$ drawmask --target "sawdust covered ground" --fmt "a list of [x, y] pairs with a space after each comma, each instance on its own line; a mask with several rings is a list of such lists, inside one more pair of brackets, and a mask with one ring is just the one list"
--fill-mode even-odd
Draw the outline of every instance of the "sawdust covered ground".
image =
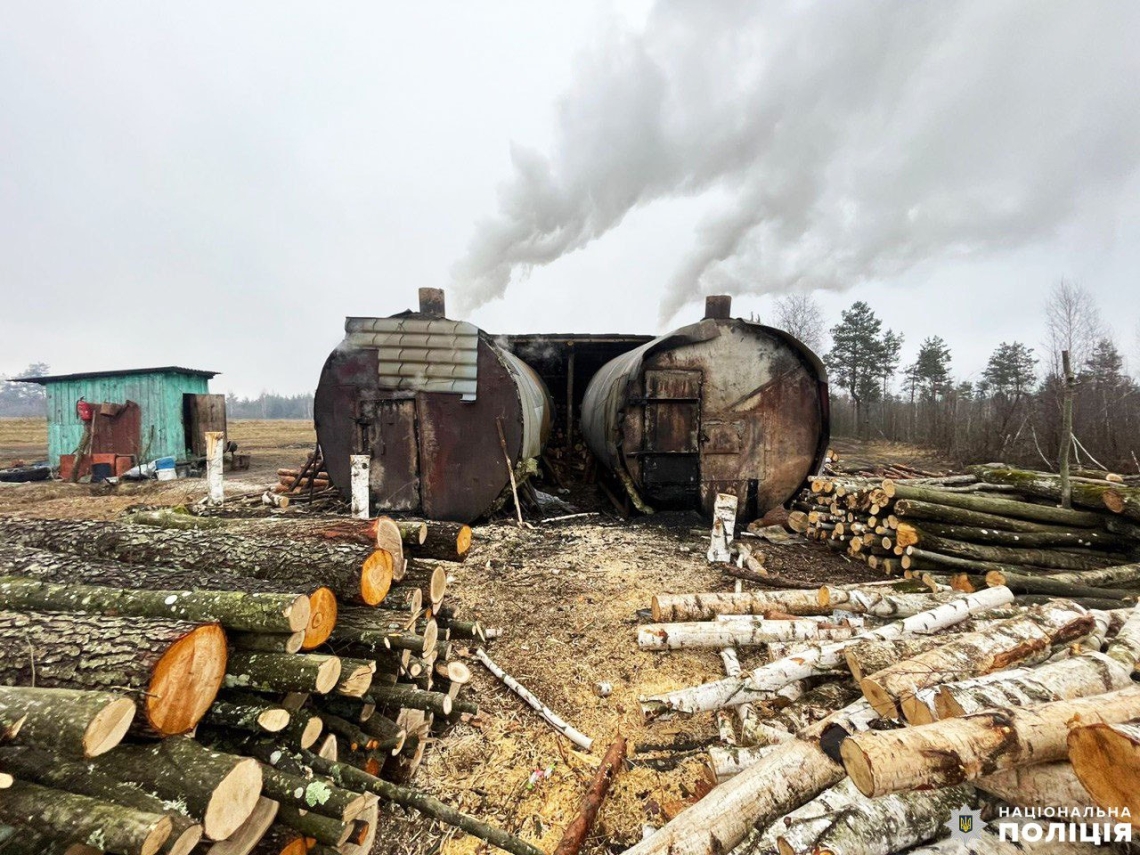
[[[574, 813], [594, 767], [619, 731], [637, 747], [716, 740], [712, 715], [644, 725], [637, 700], [640, 695], [679, 688], [722, 676], [722, 664], [716, 651], [653, 653], [639, 651], [635, 642], [640, 610], [647, 610], [653, 594], [732, 589], [732, 582], [706, 563], [702, 520], [685, 513], [624, 522], [604, 516], [519, 529], [503, 522], [476, 529], [477, 544], [466, 563], [454, 567], [448, 597], [505, 634], [487, 647], [492, 658], [564, 718], [596, 741], [590, 755], [577, 751], [474, 661], [474, 697], [482, 709], [475, 727], [462, 725], [443, 737], [426, 758], [415, 783], [448, 802], [517, 833], [551, 852]], [[664, 753], [630, 753], [634, 767], [622, 773], [605, 804], [586, 853], [625, 848], [641, 838], [644, 823], [659, 826], [708, 791], [710, 784], [699, 750], [670, 771], [638, 767], [642, 759]], [[763, 544], [767, 567], [810, 588], [828, 582], [870, 578], [866, 567], [840, 558], [819, 545], [799, 541], [783, 546]], [[476, 838], [448, 833], [421, 820], [390, 815], [384, 820], [378, 852], [427, 852], [439, 847], [449, 855], [460, 855], [486, 849]], [[613, 683], [613, 695], [601, 699], [594, 690], [599, 681]], [[742, 656], [744, 667], [761, 662], [757, 657]]]

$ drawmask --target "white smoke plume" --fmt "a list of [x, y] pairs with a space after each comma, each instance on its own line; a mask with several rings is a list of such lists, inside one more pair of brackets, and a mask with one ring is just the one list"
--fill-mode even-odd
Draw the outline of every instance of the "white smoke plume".
[[897, 276], [921, 261], [984, 256], [1046, 241], [1080, 216], [1107, 217], [1107, 229], [1140, 159], [1140, 58], [1140, 4], [1126, 0], [1078, 3], [997, 0], [918, 2], [711, 2], [659, 0], [641, 33], [617, 32], [581, 61], [574, 87], [558, 103], [556, 141], [548, 154], [512, 145], [513, 174], [501, 187], [498, 214], [477, 225], [468, 253], [454, 267], [457, 291], [468, 310], [504, 294], [512, 279], [586, 245], [620, 224], [629, 211], [657, 200], [706, 194], [724, 201], [701, 227], [668, 286], [660, 308], [663, 320], [703, 293], [847, 287], [865, 280]]

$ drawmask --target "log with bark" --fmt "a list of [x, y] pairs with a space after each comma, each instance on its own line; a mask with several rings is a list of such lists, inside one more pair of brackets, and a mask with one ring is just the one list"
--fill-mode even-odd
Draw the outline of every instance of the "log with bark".
[[150, 591], [78, 584], [58, 584], [29, 578], [0, 577], [0, 609], [23, 611], [77, 612], [152, 618], [157, 617], [202, 623], [220, 623], [224, 628], [257, 633], [292, 633], [305, 628], [310, 620], [308, 596], [291, 594], [249, 594], [231, 591], [175, 590]]
[[211, 751], [189, 737], [173, 737], [148, 745], [125, 745], [90, 762], [95, 770], [107, 776], [134, 783], [165, 800], [184, 804], [188, 814], [201, 822], [205, 836], [212, 840], [224, 840], [240, 827], [254, 810], [262, 785], [261, 768], [255, 759]]
[[[1019, 594], [1046, 594], [1058, 597], [1119, 599], [1122, 605], [1136, 602], [1140, 594], [1133, 590], [1096, 587], [1043, 575], [1029, 575], [995, 571], [991, 571], [984, 576], [987, 585], [1004, 585]], [[1079, 578], [1080, 573], [1065, 575]]]
[[319, 654], [287, 654], [234, 651], [230, 656], [224, 679], [225, 688], [281, 693], [288, 692], [311, 692], [322, 694], [332, 691], [339, 681], [341, 672], [341, 661], [339, 657]]
[[37, 747], [75, 756], [90, 757], [105, 753], [115, 747], [127, 733], [136, 712], [135, 702], [130, 698], [110, 692], [47, 688], [0, 686], [0, 721], [21, 721], [19, 729], [10, 739], [18, 744]]
[[286, 549], [278, 539], [211, 531], [173, 531], [136, 528], [109, 522], [84, 520], [17, 520], [8, 518], [0, 521], [0, 541], [60, 552], [94, 560], [109, 559], [134, 564], [168, 564], [188, 569], [210, 572], [225, 570], [306, 589], [326, 586], [345, 601], [374, 605], [382, 600], [392, 580], [392, 557], [377, 550], [309, 541], [291, 541]]
[[128, 618], [61, 613], [0, 611], [0, 684], [103, 691], [110, 688], [134, 698], [138, 711], [131, 726], [136, 730], [164, 736], [188, 732], [197, 724], [215, 698], [225, 672], [227, 659], [224, 632], [215, 624], [202, 625], [159, 618]]
[[749, 647], [764, 645], [774, 641], [799, 641], [808, 640], [831, 641], [847, 639], [856, 633], [851, 625], [826, 624], [808, 620], [775, 620], [753, 619], [745, 621], [647, 624], [639, 627], [637, 637], [639, 649], [655, 651], [694, 648]]
[[1092, 805], [1092, 800], [1088, 792], [1077, 777], [1070, 762], [1059, 761], [1021, 766], [980, 778], [973, 782], [975, 787], [1014, 806], [1029, 808], [1084, 807]]
[[472, 543], [472, 531], [469, 525], [440, 521], [427, 523], [426, 538], [418, 544], [408, 544], [409, 552], [412, 557], [458, 562], [465, 561]]
[[0, 575], [28, 577], [60, 584], [83, 584], [141, 591], [220, 591], [250, 595], [302, 594], [308, 598], [309, 616], [303, 649], [310, 649], [326, 642], [336, 620], [337, 599], [331, 590], [322, 586], [301, 589], [296, 582], [286, 583], [261, 580], [229, 571], [214, 571], [188, 570], [171, 567], [133, 564], [106, 560], [80, 560], [73, 556], [24, 546], [6, 544], [0, 552]]
[[171, 833], [159, 850], [167, 855], [187, 855], [198, 843], [202, 836], [202, 826], [181, 809], [179, 800], [165, 800], [121, 779], [118, 773], [107, 773], [94, 769], [91, 764], [79, 760], [69, 759], [40, 749], [19, 747], [0, 748], [0, 765], [27, 782], [120, 805], [143, 812], [166, 815], [171, 823]]
[[280, 732], [288, 726], [291, 718], [289, 711], [283, 707], [255, 700], [251, 702], [244, 699], [241, 703], [218, 699], [213, 703], [203, 719], [203, 723], [211, 726], [231, 728], [255, 734]]
[[949, 681], [965, 679], [1009, 668], [1019, 663], [1045, 661], [1055, 648], [1084, 636], [1094, 628], [1093, 617], [1086, 610], [1063, 601], [1054, 604], [1029, 608], [1021, 617], [1012, 618], [984, 631], [965, 634], [949, 641], [945, 644], [896, 663], [862, 680], [860, 686], [865, 696], [883, 718], [897, 718], [900, 708], [904, 713], [918, 690]]
[[[971, 494], [952, 493], [933, 487], [908, 485], [896, 482], [893, 486], [893, 497], [897, 500], [913, 500], [953, 507], [1011, 518], [1064, 526], [1096, 528], [1101, 527], [1101, 517], [1098, 513], [1033, 504], [1020, 500]], [[896, 500], [896, 513], [898, 513], [898, 504]]]
[[[1080, 549], [1094, 549], [1106, 551], [1128, 551], [1136, 546], [1130, 539], [1095, 529], [1055, 530], [1040, 532], [1020, 532], [976, 526], [963, 526], [935, 522], [915, 523], [901, 522], [897, 528], [895, 537], [898, 544], [902, 546], [917, 545], [921, 546], [933, 540], [937, 541], [946, 540], [1026, 549], [1056, 547]], [[935, 552], [938, 547], [930, 546]]]
[[856, 733], [844, 741], [840, 749], [844, 767], [862, 793], [873, 797], [906, 790], [950, 786], [1021, 765], [1064, 759], [1068, 729], [1072, 721], [1121, 723], [1140, 716], [1140, 685], [1107, 694], [1041, 704], [1033, 707], [994, 709], [904, 730]]
[[1097, 569], [1113, 563], [1113, 559], [1103, 554], [1083, 554], [1046, 548], [1020, 548], [974, 543], [943, 538], [930, 535], [921, 539], [923, 554], [930, 552], [994, 564], [1010, 564], [1062, 570], [1086, 570]]
[[0, 799], [0, 820], [20, 826], [43, 830], [51, 839], [62, 842], [83, 844], [123, 855], [155, 855], [171, 833], [171, 821], [165, 814], [142, 811], [117, 804], [17, 780]]
[[580, 747], [587, 751], [591, 749], [593, 740], [566, 722], [491, 659], [481, 647], [475, 651], [476, 658], [492, 673], [536, 711], [558, 732]]
[[827, 673], [843, 666], [845, 649], [853, 643], [869, 640], [885, 640], [919, 632], [930, 633], [961, 622], [976, 612], [1000, 606], [1012, 601], [1013, 595], [1008, 589], [990, 588], [975, 594], [965, 595], [918, 614], [857, 635], [848, 640], [815, 645], [799, 653], [757, 668], [743, 678], [730, 678], [643, 699], [642, 712], [648, 719], [671, 712], [693, 713], [737, 705], [761, 698], [765, 692], [774, 691], [793, 681]]
[[734, 593], [709, 593], [654, 596], [652, 600], [652, 614], [654, 622], [666, 622], [710, 620], [721, 614], [763, 615], [767, 612], [776, 611], [800, 616], [811, 615], [826, 615], [831, 611], [819, 603], [817, 590], [792, 590]]
[[[1140, 488], [1107, 482], [1093, 482], [1074, 479], [1069, 486], [1073, 504], [1088, 508], [1104, 509], [1140, 522]], [[1060, 478], [1051, 474], [1018, 469], [999, 465], [981, 465], [970, 467], [972, 473], [986, 483], [1007, 484], [1026, 494], [1059, 501], [1063, 493]]]

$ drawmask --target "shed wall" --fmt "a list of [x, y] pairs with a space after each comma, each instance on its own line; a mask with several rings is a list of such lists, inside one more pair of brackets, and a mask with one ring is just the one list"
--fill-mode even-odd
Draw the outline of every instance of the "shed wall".
[[104, 402], [124, 403], [128, 400], [138, 403], [141, 410], [141, 448], [135, 451], [143, 461], [170, 455], [183, 460], [187, 451], [183, 419], [183, 393], [208, 394], [208, 379], [200, 376], [179, 374], [143, 374], [111, 377], [83, 378], [46, 383], [48, 413], [48, 455], [51, 466], [58, 466], [60, 456], [74, 452], [82, 437], [83, 425], [74, 407], [81, 396], [94, 406]]

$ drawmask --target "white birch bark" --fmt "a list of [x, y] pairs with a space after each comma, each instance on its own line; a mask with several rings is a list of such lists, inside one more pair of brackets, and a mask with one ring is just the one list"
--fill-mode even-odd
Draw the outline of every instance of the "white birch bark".
[[957, 593], [906, 594], [872, 589], [845, 589], [825, 586], [819, 590], [819, 598], [821, 603], [831, 609], [837, 608], [857, 614], [863, 614], [884, 618], [899, 618], [911, 616], [928, 610], [936, 605], [951, 601]]
[[1055, 647], [1086, 635], [1094, 626], [1093, 618], [1086, 610], [1066, 601], [1031, 607], [1023, 616], [1010, 619], [989, 630], [960, 636], [941, 646], [902, 661], [862, 680], [860, 685], [866, 697], [883, 717], [897, 717], [900, 704], [905, 709], [915, 691], [948, 681], [967, 679], [1007, 668], [1025, 662], [1041, 662], [1051, 656]]
[[840, 746], [844, 767], [862, 792], [872, 797], [905, 790], [950, 786], [1019, 766], [1062, 759], [1066, 754], [1066, 739], [1070, 724], [1078, 718], [1083, 722], [1122, 723], [1140, 715], [1140, 686], [1134, 686], [1111, 693], [1048, 703], [1025, 709], [993, 709], [967, 716], [938, 721], [924, 726], [884, 732], [867, 732], [851, 736]]
[[514, 678], [509, 675], [488, 656], [481, 647], [475, 651], [476, 658], [507, 686], [535, 710], [558, 732], [586, 751], [591, 749], [593, 740], [567, 723]]
[[1012, 601], [1013, 595], [1008, 588], [996, 587], [957, 598], [927, 611], [857, 635], [851, 639], [814, 646], [801, 653], [759, 667], [743, 678], [729, 678], [644, 699], [642, 703], [643, 713], [649, 717], [675, 712], [692, 713], [745, 703], [755, 699], [759, 693], [774, 691], [793, 681], [830, 672], [844, 665], [843, 655], [847, 646], [856, 641], [896, 638], [911, 633], [931, 633], [962, 621], [972, 613], [999, 606]]
[[831, 610], [819, 603], [817, 590], [777, 590], [734, 593], [706, 593], [671, 595], [655, 595], [652, 600], [653, 619], [657, 622], [711, 620], [720, 614], [762, 615], [770, 611], [778, 611], [796, 615], [827, 615]]
[[848, 777], [839, 783], [769, 824], [765, 824], [751, 830], [745, 838], [732, 850], [731, 855], [774, 855], [778, 852], [777, 839], [807, 820], [835, 813], [850, 804], [856, 799], [865, 799]]
[[831, 641], [851, 638], [856, 630], [850, 626], [835, 624], [823, 624], [811, 621], [753, 619], [749, 621], [721, 621], [645, 624], [638, 629], [638, 647], [643, 650], [660, 651], [693, 648], [751, 647], [764, 645], [773, 641], [823, 640]]
[[1018, 767], [980, 778], [974, 782], [977, 789], [985, 791], [1012, 805], [1029, 808], [1068, 807], [1084, 807], [1092, 805], [1092, 798], [1076, 776], [1073, 766], [1069, 762], [1059, 761]]

